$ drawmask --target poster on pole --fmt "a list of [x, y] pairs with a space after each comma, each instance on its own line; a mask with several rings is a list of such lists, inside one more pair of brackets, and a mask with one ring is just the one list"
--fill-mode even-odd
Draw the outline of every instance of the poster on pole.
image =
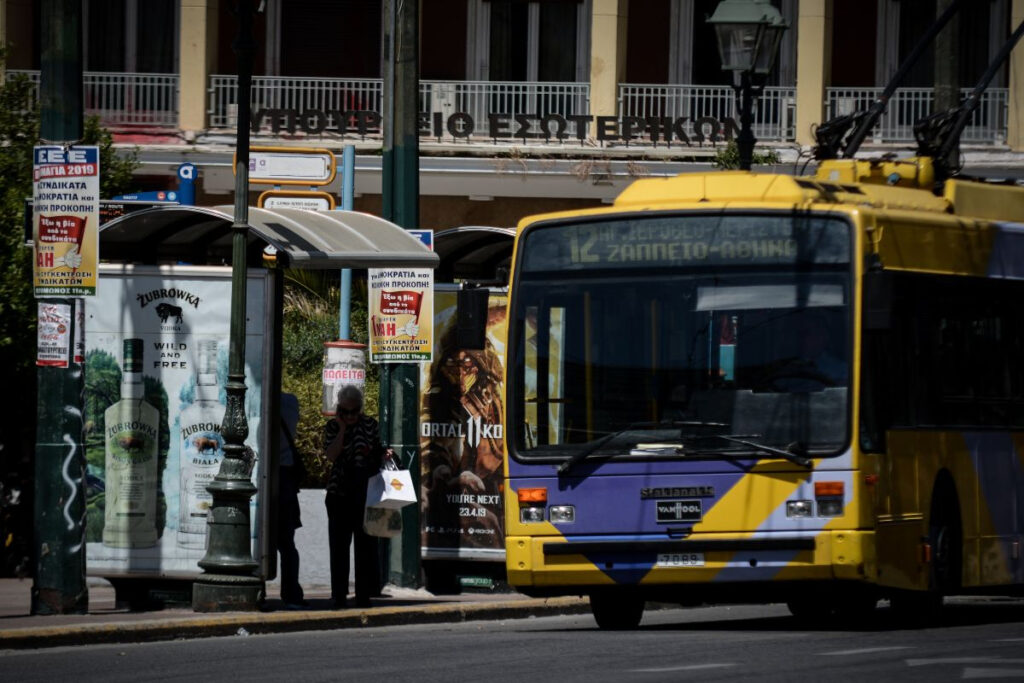
[[37, 322], [37, 366], [63, 368], [69, 368], [69, 347], [72, 325], [72, 310], [71, 304], [38, 302], [37, 307], [38, 311]]
[[[376, 363], [431, 362], [433, 345], [433, 294], [434, 274], [432, 269], [410, 268], [368, 269], [370, 362]], [[432, 246], [432, 230], [412, 231], [428, 246]]]
[[33, 287], [36, 298], [95, 296], [97, 283], [100, 176], [99, 150], [97, 146], [64, 147], [54, 146], [35, 146], [33, 154]]

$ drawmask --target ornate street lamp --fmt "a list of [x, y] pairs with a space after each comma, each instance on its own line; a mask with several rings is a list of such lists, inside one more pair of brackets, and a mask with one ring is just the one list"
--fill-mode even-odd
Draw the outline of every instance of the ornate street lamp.
[[201, 612], [256, 609], [258, 600], [264, 589], [263, 581], [254, 574], [259, 565], [252, 558], [250, 534], [250, 499], [257, 491], [250, 478], [250, 467], [244, 443], [249, 431], [244, 404], [245, 392], [245, 341], [248, 221], [248, 183], [251, 77], [255, 46], [252, 36], [252, 18], [255, 0], [236, 0], [236, 11], [239, 23], [234, 48], [238, 58], [238, 107], [234, 217], [232, 228], [233, 255], [232, 270], [229, 368], [226, 386], [227, 402], [221, 433], [224, 439], [224, 456], [217, 476], [207, 488], [213, 499], [208, 519], [207, 554], [197, 563], [204, 571], [193, 584], [193, 610]]
[[733, 84], [740, 110], [741, 129], [737, 139], [741, 170], [750, 170], [756, 139], [752, 131], [753, 106], [763, 90], [765, 81], [774, 64], [782, 34], [788, 27], [778, 10], [767, 0], [722, 0], [711, 17], [706, 21], [715, 27], [723, 70], [732, 71], [739, 75], [739, 84]]

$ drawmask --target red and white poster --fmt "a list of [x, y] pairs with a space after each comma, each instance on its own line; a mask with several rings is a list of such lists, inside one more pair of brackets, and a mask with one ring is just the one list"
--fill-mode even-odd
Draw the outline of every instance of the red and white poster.
[[94, 296], [97, 280], [100, 176], [99, 151], [97, 146], [64, 147], [60, 146], [36, 146], [33, 153], [33, 284], [35, 297]]
[[68, 304], [55, 304], [40, 302], [38, 306], [37, 339], [37, 366], [64, 368], [69, 367], [72, 320], [72, 307]]
[[[433, 269], [400, 268], [368, 269], [370, 362], [378, 363], [431, 362], [434, 342], [433, 325]], [[413, 231], [427, 233], [431, 231]]]

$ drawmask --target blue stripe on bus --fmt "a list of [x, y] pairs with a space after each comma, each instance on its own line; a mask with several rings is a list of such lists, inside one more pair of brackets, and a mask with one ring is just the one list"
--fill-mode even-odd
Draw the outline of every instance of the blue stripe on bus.
[[1024, 279], [1024, 224], [1016, 223], [998, 223], [994, 225], [995, 233], [989, 258], [988, 271], [988, 276], [1015, 279]]
[[[1017, 500], [1024, 487], [1024, 470], [1018, 457], [1012, 435], [1007, 432], [965, 432], [963, 436], [976, 472], [983, 499], [993, 526], [993, 530], [1003, 544], [1017, 539], [1018, 529], [1024, 525], [1024, 510], [1019, 510]], [[1024, 581], [1024, 569], [1006, 552], [1004, 557], [1007, 572], [1018, 582]]]

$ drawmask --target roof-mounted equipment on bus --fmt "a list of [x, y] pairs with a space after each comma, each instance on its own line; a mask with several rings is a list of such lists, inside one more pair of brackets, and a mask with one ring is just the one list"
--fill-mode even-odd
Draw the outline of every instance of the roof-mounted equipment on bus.
[[918, 145], [918, 156], [931, 158], [935, 169], [937, 190], [948, 178], [958, 175], [961, 168], [959, 148], [961, 134], [980, 103], [982, 95], [1021, 37], [1024, 33], [1024, 22], [1022, 22], [1000, 49], [967, 99], [957, 106], [946, 111], [935, 113], [917, 122], [913, 128]]

